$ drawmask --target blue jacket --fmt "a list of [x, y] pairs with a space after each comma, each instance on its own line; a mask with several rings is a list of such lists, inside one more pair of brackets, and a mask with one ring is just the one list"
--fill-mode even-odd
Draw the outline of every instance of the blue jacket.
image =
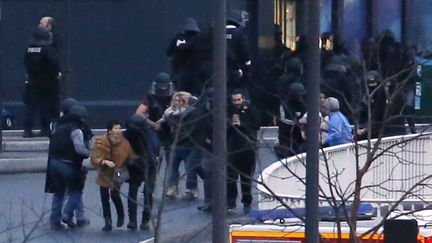
[[348, 143], [352, 143], [352, 128], [345, 116], [339, 111], [334, 111], [336, 112], [330, 112], [329, 115], [329, 123], [328, 134], [326, 138], [325, 139], [324, 144], [331, 146]]

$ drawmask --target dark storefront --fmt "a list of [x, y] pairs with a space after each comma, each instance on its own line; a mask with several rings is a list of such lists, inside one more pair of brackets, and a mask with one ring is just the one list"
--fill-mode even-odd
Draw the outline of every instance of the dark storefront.
[[[55, 20], [54, 32], [60, 37], [62, 66], [66, 77], [62, 85], [64, 96], [72, 96], [83, 102], [90, 110], [92, 126], [101, 127], [109, 119], [123, 119], [133, 112], [138, 103], [146, 93], [155, 74], [162, 71], [169, 72], [169, 64], [164, 52], [169, 41], [181, 28], [185, 17], [195, 17], [203, 30], [211, 24], [211, 1], [191, 0], [174, 1], [170, 0], [107, 0], [103, 1], [97, 0], [0, 0], [1, 17], [0, 38], [2, 85], [1, 98], [6, 106], [15, 112], [17, 119], [17, 126], [21, 127], [23, 107], [22, 100], [23, 85], [25, 78], [23, 59], [24, 52], [31, 35], [42, 16], [52, 16]], [[269, 48], [268, 37], [258, 38], [258, 32], [271, 34], [272, 29], [258, 25], [258, 6], [262, 9], [271, 9], [272, 2], [268, 1], [263, 4], [257, 0], [251, 1], [228, 1], [228, 7], [245, 10], [250, 13], [251, 40], [255, 47], [261, 43]], [[268, 12], [269, 19], [268, 24], [272, 25], [272, 13]], [[258, 57], [258, 52], [254, 51], [254, 57]]]
[[[1, 19], [0, 24], [1, 85], [0, 98], [8, 108], [12, 108], [17, 117], [18, 127], [21, 127], [23, 107], [21, 99], [25, 74], [23, 63], [23, 55], [29, 39], [40, 18], [47, 15], [55, 18], [55, 31], [60, 36], [62, 65], [66, 76], [63, 86], [64, 96], [73, 96], [90, 108], [92, 127], [102, 127], [106, 120], [114, 118], [122, 120], [131, 114], [148, 89], [151, 81], [157, 72], [169, 70], [169, 64], [165, 55], [165, 49], [169, 40], [181, 28], [184, 17], [195, 17], [203, 30], [211, 23], [211, 1], [193, 0], [103, 0], [0, 0]], [[375, 35], [388, 28], [395, 32], [397, 40], [405, 39], [408, 45], [416, 45], [422, 49], [429, 49], [431, 39], [428, 23], [432, 0], [423, 1], [391, 0], [376, 1], [372, 0], [321, 0], [321, 32], [335, 31], [335, 27], [344, 33], [348, 48], [355, 52], [362, 40], [371, 34]], [[283, 41], [289, 47], [293, 47], [295, 36], [305, 31], [306, 25], [304, 1], [286, 0], [230, 0], [227, 7], [245, 10], [250, 14], [248, 26], [253, 51], [253, 62], [255, 66], [263, 64], [268, 59], [274, 44], [273, 35], [273, 23], [279, 24], [283, 33]]]

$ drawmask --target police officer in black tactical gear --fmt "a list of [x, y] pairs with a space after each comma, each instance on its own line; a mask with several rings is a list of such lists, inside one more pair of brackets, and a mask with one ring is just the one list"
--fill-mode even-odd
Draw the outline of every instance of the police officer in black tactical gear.
[[[89, 148], [89, 144], [91, 137], [83, 127], [86, 127], [85, 120], [88, 116], [87, 109], [80, 105], [76, 105], [71, 108], [69, 114], [63, 116], [57, 121], [52, 133], [49, 148], [49, 156], [50, 160], [48, 170], [48, 174], [51, 178], [53, 195], [52, 210], [50, 218], [50, 224], [52, 229], [58, 230], [63, 228], [61, 221], [71, 228], [77, 227], [73, 220], [74, 212], [77, 208], [81, 200], [83, 186], [82, 167], [82, 161], [89, 156], [90, 152]], [[69, 197], [62, 212], [62, 208], [64, 197], [67, 192]]]
[[[375, 70], [371, 70], [366, 73], [364, 79], [367, 85], [367, 90], [364, 90], [361, 100], [361, 104], [359, 118], [359, 123], [361, 128], [359, 136], [359, 140], [368, 138], [367, 131], [367, 126], [369, 122], [371, 123], [371, 129], [370, 133], [372, 138], [378, 138], [380, 134], [385, 118], [385, 111], [387, 104], [387, 95], [385, 90], [386, 88], [384, 84], [382, 84], [383, 80], [381, 74]], [[369, 113], [370, 115], [370, 121], [369, 119]], [[370, 106], [370, 111], [369, 108], [369, 104]]]
[[288, 94], [281, 104], [280, 109], [280, 118], [278, 121], [278, 134], [279, 144], [276, 145], [274, 149], [276, 154], [280, 159], [295, 155], [304, 151], [304, 140], [301, 133], [301, 127], [299, 123], [299, 119], [303, 117], [306, 112], [306, 106], [304, 101], [304, 97], [306, 93], [305, 87], [301, 83], [295, 82], [289, 86], [289, 90]]
[[145, 132], [153, 151], [157, 157], [159, 156], [160, 150], [161, 145], [165, 146], [165, 149], [168, 150], [169, 140], [169, 128], [160, 125], [157, 121], [161, 118], [165, 111], [170, 105], [172, 96], [174, 92], [174, 86], [168, 74], [161, 72], [155, 78], [150, 89], [149, 93], [145, 96], [143, 100], [136, 110], [136, 114], [143, 115], [147, 117], [146, 123], [149, 129], [146, 129]]
[[295, 82], [304, 83], [303, 70], [303, 65], [300, 59], [296, 57], [290, 57], [286, 62], [284, 65], [284, 73], [278, 78], [276, 88], [277, 95], [279, 99], [279, 100], [283, 100], [286, 95], [289, 91], [289, 86], [293, 83]]
[[354, 102], [353, 97], [353, 93], [354, 81], [349, 80], [347, 79], [348, 71], [348, 64], [345, 60], [341, 59], [337, 61], [331, 61], [337, 56], [333, 56], [333, 57], [329, 59], [329, 63], [324, 66], [322, 74], [322, 91], [329, 97], [335, 97], [340, 103], [340, 111], [348, 117], [349, 121], [353, 122], [354, 118], [353, 104]]
[[[65, 98], [61, 103], [60, 114], [60, 118], [52, 123], [51, 130], [54, 130], [57, 124], [58, 123], [62, 123], [64, 119], [63, 117], [69, 114], [73, 106], [79, 105], [79, 103], [76, 99], [72, 98]], [[87, 225], [91, 222], [85, 216], [84, 206], [81, 198], [77, 208], [75, 209], [76, 223], [76, 227], [82, 227]], [[84, 140], [86, 144], [90, 143], [93, 137], [93, 133], [87, 124], [83, 123], [80, 128], [84, 135]], [[53, 193], [53, 186], [52, 179], [49, 175], [48, 170], [50, 167], [50, 159], [48, 156], [47, 168], [47, 172], [45, 184], [45, 193]], [[82, 192], [84, 188], [87, 175], [87, 168], [83, 166], [81, 168], [81, 180], [80, 191]]]
[[169, 57], [174, 75], [173, 79], [175, 83], [178, 90], [185, 91], [195, 94], [201, 90], [196, 90], [201, 86], [194, 69], [193, 61], [192, 61], [194, 54], [197, 42], [201, 32], [195, 19], [191, 18], [186, 18], [184, 22], [183, 28], [181, 32], [179, 33], [171, 40], [167, 49], [167, 56]]
[[241, 12], [237, 10], [232, 10], [228, 13], [226, 29], [227, 49], [227, 77], [228, 79], [227, 88], [229, 92], [235, 89], [241, 89], [245, 91], [247, 96], [249, 86], [248, 82], [250, 78], [251, 72], [251, 59], [250, 46], [249, 42], [244, 26], [244, 20], [243, 16]]
[[49, 124], [59, 116], [59, 80], [60, 66], [58, 56], [56, 50], [52, 45], [52, 35], [47, 29], [38, 27], [34, 34], [29, 46], [26, 51], [24, 60], [28, 78], [26, 82], [24, 101], [26, 105], [26, 110], [24, 126], [24, 132], [23, 137], [32, 137], [36, 135], [32, 132], [35, 115], [39, 112], [41, 127], [41, 131], [39, 135], [44, 136], [48, 136], [50, 132]]

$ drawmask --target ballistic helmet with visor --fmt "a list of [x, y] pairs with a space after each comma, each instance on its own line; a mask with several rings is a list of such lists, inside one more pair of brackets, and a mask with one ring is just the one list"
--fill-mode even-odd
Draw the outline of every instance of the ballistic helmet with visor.
[[152, 95], [159, 96], [163, 96], [165, 97], [172, 96], [174, 92], [174, 87], [169, 75], [166, 73], [162, 72], [157, 75], [152, 83], [151, 89], [150, 92]]

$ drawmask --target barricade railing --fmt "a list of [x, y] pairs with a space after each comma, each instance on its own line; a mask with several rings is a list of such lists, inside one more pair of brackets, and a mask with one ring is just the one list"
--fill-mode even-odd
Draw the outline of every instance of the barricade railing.
[[[321, 204], [325, 204], [331, 199], [340, 202], [349, 202], [353, 200], [354, 186], [358, 169], [364, 166], [369, 161], [373, 161], [370, 167], [362, 179], [361, 202], [384, 204], [392, 204], [402, 200], [401, 205], [408, 204], [414, 205], [432, 203], [432, 175], [432, 133], [426, 134], [416, 134], [401, 136], [387, 137], [380, 140], [363, 141], [326, 148], [320, 153], [319, 170], [320, 195], [319, 196]], [[259, 209], [272, 209], [281, 207], [279, 200], [283, 200], [287, 205], [294, 207], [304, 207], [305, 193], [305, 174], [306, 153], [274, 162], [263, 170], [260, 176], [258, 185], [259, 195]], [[375, 153], [371, 152], [377, 143], [377, 149]]]

